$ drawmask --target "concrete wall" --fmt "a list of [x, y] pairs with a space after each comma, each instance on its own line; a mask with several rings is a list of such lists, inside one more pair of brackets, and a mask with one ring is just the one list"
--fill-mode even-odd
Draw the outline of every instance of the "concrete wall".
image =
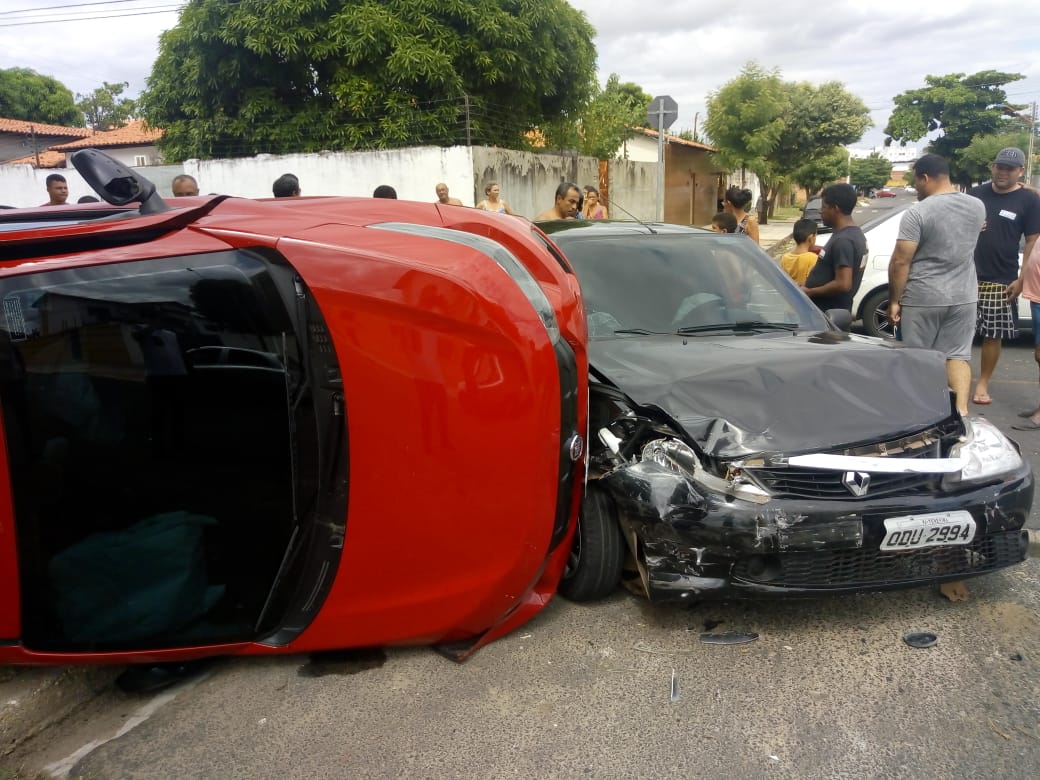
[[607, 204], [610, 217], [616, 219], [635, 219], [643, 221], [656, 221], [657, 163], [619, 159], [609, 161], [609, 198]]
[[86, 195], [95, 195], [94, 191], [86, 184], [75, 169], [36, 169], [29, 165], [0, 165], [0, 205], [22, 208], [37, 206], [49, 201], [45, 181], [49, 174], [58, 173], [66, 178], [69, 188], [69, 203], [75, 203], [79, 197]]
[[388, 184], [394, 187], [400, 199], [432, 202], [436, 200], [435, 185], [443, 180], [449, 187], [450, 193], [468, 205], [473, 206], [471, 148], [458, 146], [449, 148], [429, 147], [413, 147], [405, 149], [284, 155], [259, 155], [255, 157], [220, 160], [187, 160], [183, 165], [184, 171], [197, 179], [202, 193], [213, 192], [251, 198], [272, 197], [272, 184], [281, 174], [292, 173], [299, 177], [302, 195], [331, 195], [370, 196], [377, 185]]
[[[429, 202], [435, 201], [435, 184], [442, 181], [448, 184], [451, 194], [471, 206], [483, 198], [484, 186], [491, 181], [499, 182], [503, 197], [516, 212], [531, 219], [551, 207], [558, 184], [570, 180], [579, 186], [600, 184], [598, 160], [573, 154], [531, 153], [484, 147], [420, 147], [397, 150], [287, 155], [221, 160], [189, 160], [180, 165], [152, 166], [135, 169], [155, 183], [161, 196], [171, 197], [170, 187], [173, 177], [183, 172], [196, 177], [202, 194], [217, 193], [248, 197], [271, 197], [271, 183], [283, 173], [292, 172], [300, 178], [303, 195], [344, 195], [369, 196], [378, 184], [394, 185], [400, 198]], [[609, 162], [609, 197], [607, 203], [614, 218], [655, 219], [656, 164], [617, 160]], [[0, 165], [0, 204], [21, 207], [37, 206], [47, 200], [44, 180], [50, 171], [24, 166]], [[60, 170], [69, 182], [71, 203], [92, 192], [73, 167]], [[688, 222], [690, 195], [682, 192], [686, 210], [677, 221]]]
[[494, 180], [500, 184], [501, 196], [514, 212], [532, 219], [554, 205], [556, 188], [564, 181], [574, 182], [579, 188], [587, 184], [595, 187], [599, 179], [599, 163], [597, 159], [573, 154], [535, 153], [509, 150], [492, 147], [473, 147], [473, 180], [471, 184], [476, 202], [483, 200], [485, 186]]
[[[81, 196], [90, 195], [97, 197], [96, 193], [84, 181], [75, 168], [51, 169], [36, 169], [28, 165], [0, 165], [0, 205], [18, 207], [30, 207], [37, 206], [48, 201], [45, 178], [52, 173], [57, 173], [65, 177], [69, 186], [69, 203], [74, 204]], [[138, 173], [155, 183], [160, 194], [164, 197], [172, 197], [170, 185], [174, 177], [184, 171], [180, 164], [164, 166], [152, 166], [133, 168]]]
[[33, 138], [30, 134], [23, 134], [8, 132], [0, 133], [0, 161], [15, 159], [31, 154], [35, 151], [42, 152], [52, 145], [68, 143], [79, 139], [74, 136], [65, 136], [37, 135]]

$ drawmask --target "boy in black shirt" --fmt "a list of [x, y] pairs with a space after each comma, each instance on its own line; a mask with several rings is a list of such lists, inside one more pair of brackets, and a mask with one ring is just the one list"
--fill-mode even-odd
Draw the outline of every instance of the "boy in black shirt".
[[861, 282], [865, 267], [867, 252], [867, 242], [862, 230], [856, 225], [851, 216], [857, 202], [856, 190], [849, 184], [831, 184], [821, 192], [821, 218], [825, 225], [832, 227], [834, 231], [805, 282], [803, 289], [821, 310], [840, 308], [851, 312], [852, 302]]

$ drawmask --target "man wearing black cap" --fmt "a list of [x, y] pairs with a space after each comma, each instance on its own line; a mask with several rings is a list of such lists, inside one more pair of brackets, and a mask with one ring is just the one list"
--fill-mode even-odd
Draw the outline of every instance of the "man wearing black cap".
[[1040, 232], [1040, 196], [1020, 184], [1025, 165], [1025, 155], [1019, 148], [1007, 147], [998, 153], [991, 167], [992, 180], [972, 189], [970, 194], [981, 200], [986, 208], [986, 219], [974, 252], [979, 292], [976, 334], [982, 337], [980, 375], [971, 401], [976, 404], [985, 405], [992, 403], [988, 387], [1000, 356], [1003, 338], [1014, 338], [1017, 334], [1016, 302], [1022, 287], [1018, 261], [1020, 240], [1025, 236], [1024, 258], [1028, 256]]

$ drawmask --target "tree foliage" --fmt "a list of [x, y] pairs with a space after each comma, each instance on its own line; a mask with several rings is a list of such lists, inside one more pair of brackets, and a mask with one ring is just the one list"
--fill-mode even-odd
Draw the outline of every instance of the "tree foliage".
[[132, 99], [120, 97], [125, 89], [130, 85], [126, 82], [118, 83], [103, 82], [102, 86], [85, 95], [76, 94], [76, 107], [84, 116], [89, 127], [99, 131], [121, 127], [134, 115], [135, 103]]
[[82, 116], [75, 106], [72, 92], [59, 81], [26, 68], [0, 69], [0, 117], [50, 124], [80, 127], [84, 124]]
[[827, 82], [818, 86], [805, 82], [784, 82], [778, 70], [766, 71], [754, 63], [749, 63], [737, 77], [709, 96], [705, 130], [718, 150], [719, 161], [730, 169], [745, 167], [757, 175], [763, 187], [770, 209], [785, 181], [794, 181], [796, 173], [810, 163], [834, 155], [834, 147], [858, 141], [870, 123], [869, 112], [862, 100], [848, 92], [840, 82]]
[[581, 154], [603, 159], [610, 159], [615, 157], [629, 134], [631, 127], [641, 127], [646, 125], [648, 107], [653, 98], [634, 82], [620, 82], [619, 74], [611, 73], [603, 89], [595, 91], [590, 100], [579, 110], [576, 120], [567, 117], [545, 126], [547, 144], [554, 148], [577, 149]]
[[165, 33], [140, 108], [147, 121], [166, 130], [161, 144], [167, 159], [377, 147], [424, 143], [450, 145], [470, 140], [475, 143], [524, 147], [526, 131], [561, 117], [573, 116], [593, 92], [594, 76], [589, 64], [594, 61], [593, 30], [583, 14], [563, 0], [513, 0], [476, 4], [463, 0], [241, 0], [188, 0], [175, 27]]
[[838, 180], [848, 174], [849, 158], [848, 153], [844, 147], [835, 147], [831, 153], [813, 158], [795, 169], [790, 176], [790, 180], [805, 190], [809, 198], [815, 195], [825, 186]]
[[891, 177], [892, 169], [892, 162], [875, 151], [867, 157], [852, 159], [850, 165], [850, 173], [851, 183], [858, 189], [862, 191], [876, 190], [885, 186]]
[[964, 153], [976, 136], [1001, 134], [1008, 124], [1005, 85], [1024, 78], [1022, 74], [986, 70], [970, 75], [956, 73], [943, 76], [925, 76], [926, 87], [905, 91], [894, 98], [895, 108], [885, 129], [887, 145], [896, 140], [902, 145], [922, 139], [930, 133], [937, 132], [927, 149], [946, 158], [951, 166], [951, 179], [965, 185], [972, 181], [971, 164], [965, 164]]

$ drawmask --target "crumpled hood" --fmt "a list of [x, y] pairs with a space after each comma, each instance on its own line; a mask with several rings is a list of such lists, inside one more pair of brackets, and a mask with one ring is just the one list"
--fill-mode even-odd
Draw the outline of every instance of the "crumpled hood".
[[839, 342], [827, 337], [779, 332], [751, 335], [648, 336], [589, 341], [590, 365], [639, 405], [658, 407], [682, 425], [705, 452], [723, 459], [770, 452], [793, 453], [833, 449], [842, 445], [887, 440], [946, 419], [952, 413], [943, 356], [938, 352], [855, 336]]

